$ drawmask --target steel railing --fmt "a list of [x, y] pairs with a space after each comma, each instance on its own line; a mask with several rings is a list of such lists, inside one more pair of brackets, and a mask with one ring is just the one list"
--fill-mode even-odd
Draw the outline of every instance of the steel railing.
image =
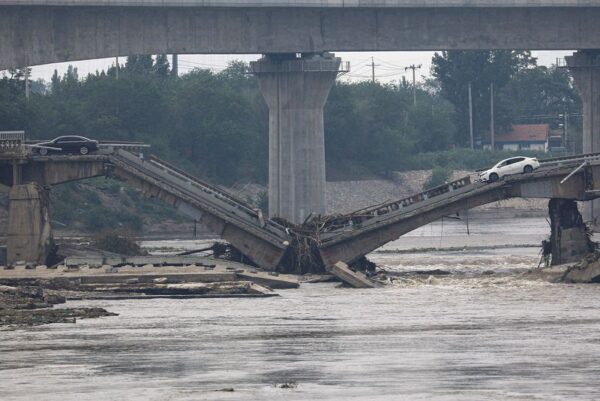
[[25, 149], [23, 145], [24, 143], [24, 138], [25, 134], [24, 131], [0, 131], [0, 153], [9, 154], [23, 154]]

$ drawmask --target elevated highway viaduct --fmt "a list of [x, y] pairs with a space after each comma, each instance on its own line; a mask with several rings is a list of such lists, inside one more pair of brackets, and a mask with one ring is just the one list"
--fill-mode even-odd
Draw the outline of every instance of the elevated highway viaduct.
[[[270, 215], [282, 217], [297, 223], [302, 222], [311, 212], [323, 213], [325, 209], [324, 187], [325, 171], [322, 109], [337, 73], [346, 66], [327, 52], [342, 51], [385, 51], [475, 49], [580, 50], [567, 61], [582, 95], [584, 106], [584, 153], [600, 152], [600, 31], [600, 0], [590, 0], [264, 0], [0, 0], [0, 69], [121, 55], [170, 53], [239, 54], [255, 53], [268, 55], [252, 65], [269, 109], [269, 193]], [[600, 206], [595, 203], [586, 212], [586, 219], [593, 219], [600, 215]]]
[[600, 2], [593, 0], [423, 0], [357, 0], [353, 1], [235, 0], [206, 1], [200, 0], [163, 1], [159, 0], [0, 0], [0, 69], [57, 62], [137, 54], [178, 53], [209, 53], [220, 54], [319, 53], [327, 51], [372, 51], [478, 49], [528, 49], [547, 50], [570, 49], [600, 49]]

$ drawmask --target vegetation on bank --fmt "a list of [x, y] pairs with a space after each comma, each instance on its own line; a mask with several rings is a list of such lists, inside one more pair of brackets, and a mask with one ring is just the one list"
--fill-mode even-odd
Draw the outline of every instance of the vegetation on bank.
[[145, 224], [155, 224], [168, 219], [178, 223], [185, 220], [172, 208], [167, 206], [156, 200], [144, 198], [140, 192], [117, 181], [103, 178], [96, 178], [84, 181], [68, 183], [51, 188], [51, 217], [53, 224], [57, 227], [69, 227], [69, 229], [80, 230], [91, 232], [104, 232], [108, 230], [123, 230], [129, 232], [140, 232]]

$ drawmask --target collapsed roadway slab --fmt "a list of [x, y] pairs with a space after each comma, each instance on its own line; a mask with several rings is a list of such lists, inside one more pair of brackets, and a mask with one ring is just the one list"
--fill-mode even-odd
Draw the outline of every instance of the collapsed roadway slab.
[[[338, 262], [353, 264], [366, 254], [416, 228], [446, 216], [487, 203], [514, 197], [522, 197], [587, 201], [600, 197], [600, 154], [576, 156], [541, 161], [541, 167], [533, 173], [510, 176], [496, 183], [473, 182], [467, 177], [406, 198], [364, 209], [342, 216], [313, 216], [300, 226], [281, 219], [273, 220], [225, 191], [202, 181], [155, 157], [144, 159], [121, 149], [116, 149], [106, 155], [103, 174], [122, 180], [142, 190], [145, 195], [166, 202], [183, 213], [203, 223], [216, 234], [228, 241], [250, 261], [267, 270], [298, 273], [325, 272]], [[23, 218], [10, 218], [9, 231], [19, 235], [27, 235], [33, 243], [39, 245], [42, 237], [34, 233], [25, 232], [23, 227], [43, 227], [43, 213], [23, 214], [14, 211]], [[43, 158], [34, 155], [16, 156], [22, 165], [32, 164], [41, 169], [71, 156], [50, 156]], [[40, 211], [44, 208], [33, 205], [38, 199], [35, 194], [23, 198], [24, 204], [33, 203], [25, 209]], [[9, 156], [0, 159], [0, 172], [14, 165]], [[22, 259], [35, 258], [38, 253], [32, 251]], [[19, 209], [18, 199], [15, 195], [13, 209]]]

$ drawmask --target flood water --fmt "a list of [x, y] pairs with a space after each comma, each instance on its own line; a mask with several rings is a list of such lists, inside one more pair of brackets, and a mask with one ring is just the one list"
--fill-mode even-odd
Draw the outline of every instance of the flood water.
[[[369, 256], [390, 271], [409, 272], [442, 269], [453, 274], [434, 279], [425, 274], [407, 274], [382, 290], [337, 289], [334, 284], [305, 284], [298, 290], [280, 291], [281, 297], [262, 299], [213, 299], [69, 302], [69, 306], [101, 306], [120, 316], [0, 332], [0, 400], [600, 400], [600, 287], [596, 285], [565, 285], [526, 280], [518, 275], [538, 264], [540, 249], [526, 246], [538, 244], [549, 231], [545, 219], [495, 220], [471, 220], [467, 236], [465, 222], [445, 221], [421, 228]], [[159, 249], [174, 242], [154, 242], [145, 245]], [[198, 243], [181, 243], [179, 247], [195, 247]], [[444, 251], [419, 251], [414, 249], [440, 248]], [[283, 383], [293, 383], [291, 388], [280, 388]]]

